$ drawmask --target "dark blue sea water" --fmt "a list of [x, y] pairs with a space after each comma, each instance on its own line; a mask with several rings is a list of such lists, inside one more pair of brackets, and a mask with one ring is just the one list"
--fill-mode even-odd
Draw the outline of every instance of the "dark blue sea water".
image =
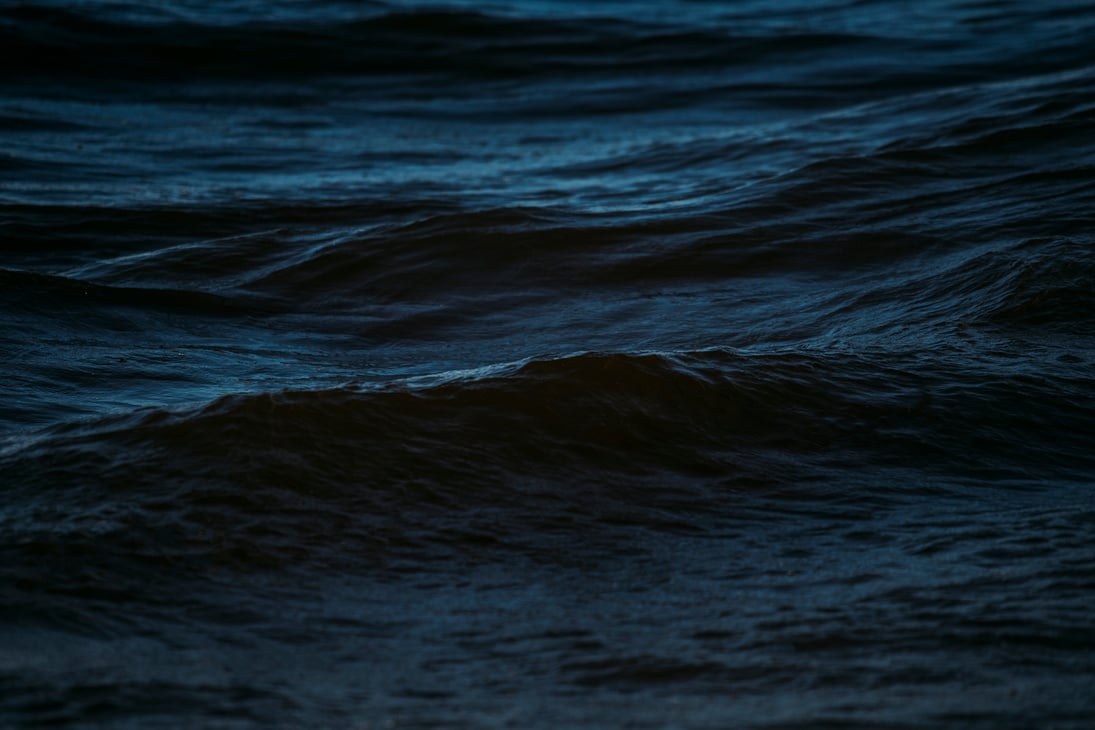
[[1095, 725], [1095, 3], [1058, 0], [740, 0], [735, 2], [523, 0], [473, 2], [0, 0], [0, 727], [98, 728], [935, 728], [1077, 730]]

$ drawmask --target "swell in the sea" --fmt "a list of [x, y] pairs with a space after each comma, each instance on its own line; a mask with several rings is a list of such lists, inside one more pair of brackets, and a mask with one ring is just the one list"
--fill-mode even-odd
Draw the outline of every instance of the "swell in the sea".
[[84, 727], [838, 727], [1087, 728], [1093, 716], [1093, 456], [1095, 84], [1091, 9], [1074, 3], [639, 3], [578, 6], [571, 2], [213, 4], [0, 3], [0, 383], [0, 724]]

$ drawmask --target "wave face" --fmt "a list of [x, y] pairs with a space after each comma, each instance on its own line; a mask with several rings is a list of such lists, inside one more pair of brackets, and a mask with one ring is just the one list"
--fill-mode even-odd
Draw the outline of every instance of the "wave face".
[[1078, 2], [815, 2], [335, 1], [0, 2], [0, 352], [0, 725], [18, 727], [420, 727], [1087, 728], [1095, 724], [1095, 234], [1095, 9]]

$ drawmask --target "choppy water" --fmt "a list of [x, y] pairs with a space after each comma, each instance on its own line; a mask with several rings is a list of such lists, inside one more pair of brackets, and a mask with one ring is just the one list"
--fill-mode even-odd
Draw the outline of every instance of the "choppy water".
[[16, 727], [1090, 728], [1095, 720], [1095, 5], [1055, 1], [495, 2], [76, 2], [0, 3], [0, 587], [0, 725]]

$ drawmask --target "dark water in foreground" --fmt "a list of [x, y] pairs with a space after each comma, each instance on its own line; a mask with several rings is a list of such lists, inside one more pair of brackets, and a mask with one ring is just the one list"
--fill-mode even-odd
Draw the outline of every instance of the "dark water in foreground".
[[65, 1], [0, 6], [0, 564], [0, 727], [1092, 728], [1095, 715], [1095, 6], [1078, 2], [567, 2], [163, 2], [132, 4]]

